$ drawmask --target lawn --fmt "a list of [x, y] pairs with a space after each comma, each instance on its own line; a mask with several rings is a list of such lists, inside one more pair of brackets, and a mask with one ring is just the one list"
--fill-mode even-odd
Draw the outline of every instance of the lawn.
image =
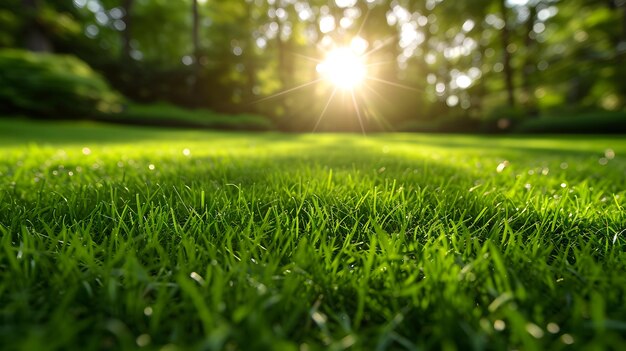
[[360, 135], [338, 134], [253, 134], [118, 127], [84, 123], [53, 124], [0, 119], [0, 349], [125, 349], [142, 348], [158, 350], [197, 349], [309, 350], [484, 349], [504, 350], [619, 349], [626, 341], [626, 137], [498, 137], [402, 134]]

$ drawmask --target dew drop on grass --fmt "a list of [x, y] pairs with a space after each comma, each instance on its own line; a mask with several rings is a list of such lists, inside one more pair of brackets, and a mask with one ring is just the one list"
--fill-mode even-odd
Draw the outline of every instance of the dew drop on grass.
[[603, 157], [598, 160], [598, 163], [603, 166], [608, 164], [608, 159], [604, 157]]
[[144, 347], [150, 344], [151, 340], [151, 339], [150, 335], [146, 334], [142, 334], [137, 337], [136, 342], [139, 347]]
[[531, 185], [530, 183], [526, 183], [524, 186], [524, 187], [526, 190], [530, 190], [531, 189]]
[[497, 331], [501, 331], [505, 329], [506, 328], [506, 324], [503, 320], [499, 320], [494, 321], [494, 329]]
[[153, 164], [149, 164], [148, 167], [150, 171], [151, 169], [151, 171], [155, 169], [155, 165]]
[[564, 170], [568, 168], [568, 163], [564, 162], [563, 161], [560, 165], [560, 168]]
[[326, 324], [327, 318], [324, 314], [318, 311], [314, 311], [311, 316], [312, 318], [318, 326], [322, 326]]
[[566, 188], [567, 186], [567, 184], [565, 183], [561, 183], [560, 186], [562, 188]]
[[184, 148], [186, 149], [183, 149], [182, 153], [183, 155], [188, 157], [191, 156], [191, 152], [189, 148]]
[[558, 324], [551, 322], [547, 324], [546, 328], [550, 333], [555, 334], [559, 332], [560, 330], [560, 328]]
[[497, 166], [496, 171], [499, 173], [503, 172], [505, 168], [509, 165], [509, 162], [505, 160], [505, 161], [502, 162]]
[[610, 160], [615, 158], [615, 154], [614, 150], [610, 149], [606, 149], [604, 154], [606, 158]]
[[91, 152], [90, 148], [86, 147], [83, 147], [82, 150], [82, 154], [85, 155], [90, 155], [91, 153]]
[[258, 283], [258, 285], [256, 286], [258, 294], [261, 295], [262, 295], [266, 294], [268, 290], [266, 286], [267, 285], [261, 284], [263, 283]]
[[349, 348], [356, 343], [357, 339], [354, 335], [351, 334], [346, 336], [338, 342], [341, 347], [341, 349], [347, 349]]
[[574, 343], [574, 338], [569, 334], [563, 334], [561, 337], [561, 341], [565, 344], [570, 345]]
[[549, 168], [545, 167], [547, 168], [543, 168], [541, 172], [543, 176], [544, 175], [545, 176], [549, 174]]
[[528, 323], [526, 326], [526, 330], [529, 334], [538, 339], [543, 337], [544, 336], [544, 332], [540, 327], [535, 324], [531, 323]]
[[199, 274], [195, 272], [192, 272], [190, 275], [190, 277], [201, 285], [203, 285], [205, 284], [205, 280]]
[[145, 306], [143, 313], [144, 311], [144, 315], [149, 317], [150, 316], [152, 315], [153, 311], [152, 307], [148, 306], [146, 308]]

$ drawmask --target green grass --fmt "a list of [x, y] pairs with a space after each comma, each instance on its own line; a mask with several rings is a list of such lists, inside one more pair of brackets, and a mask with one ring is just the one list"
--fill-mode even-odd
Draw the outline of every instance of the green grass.
[[282, 349], [286, 350], [485, 349], [506, 350], [617, 349], [626, 342], [626, 137], [497, 137], [399, 135], [295, 135], [170, 131], [83, 124], [52, 124], [0, 120], [0, 337], [2, 350], [87, 349]]

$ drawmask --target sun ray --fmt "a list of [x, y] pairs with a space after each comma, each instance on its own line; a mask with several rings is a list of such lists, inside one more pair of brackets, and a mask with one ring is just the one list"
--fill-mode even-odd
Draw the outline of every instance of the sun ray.
[[372, 9], [368, 7], [368, 9], [360, 26], [355, 37], [359, 37], [369, 17], [371, 10]]
[[374, 81], [382, 83], [393, 86], [410, 90], [417, 92], [422, 93], [425, 91], [417, 88], [402, 84], [393, 82], [386, 80], [369, 76], [368, 75], [365, 79]]
[[255, 101], [251, 104], [256, 104], [285, 94], [304, 88], [317, 83], [321, 82], [325, 78], [320, 78], [310, 82], [304, 83], [298, 86], [280, 92], [266, 97]]
[[351, 95], [353, 103], [355, 110], [363, 135], [367, 135], [366, 134], [360, 111], [356, 99], [354, 91], [352, 89], [351, 94]]
[[317, 129], [321, 121], [336, 93], [338, 89], [338, 87], [335, 87], [328, 100], [319, 117], [318, 118], [313, 130], [314, 133]]
[[319, 63], [323, 62], [323, 60], [312, 57], [298, 53], [292, 52], [289, 53], [295, 56], [302, 58], [306, 60], [314, 62]]
[[[377, 112], [373, 110], [372, 115], [372, 116], [385, 130], [395, 132], [395, 128], [388, 122], [384, 116], [379, 116]], [[365, 83], [362, 85], [371, 92], [375, 94], [386, 103], [390, 104], [389, 100], [386, 98], [381, 94], [371, 87]], [[362, 92], [360, 92], [362, 100], [367, 101], [367, 100], [363, 95], [365, 94]]]
[[375, 94], [382, 100], [386, 103], [388, 104], [392, 103], [389, 100], [380, 93], [373, 88], [368, 84], [365, 82], [364, 81], [363, 86], [370, 91]]
[[364, 58], [380, 50], [394, 42], [394, 41], [397, 37], [397, 35], [393, 35], [383, 40], [383, 43], [378, 45], [378, 46], [367, 52], [366, 52], [362, 55], [360, 55]]
[[396, 63], [396, 61], [382, 61], [378, 62], [375, 62], [363, 65], [366, 67], [371, 67]]
[[[292, 55], [317, 64], [316, 69], [320, 76], [319, 78], [279, 92], [252, 102], [254, 104], [269, 100], [324, 81], [330, 83], [333, 88], [315, 122], [312, 132], [316, 132], [320, 126], [322, 121], [328, 113], [331, 104], [335, 99], [339, 90], [349, 94], [362, 134], [366, 134], [366, 119], [373, 119], [378, 128], [385, 130], [394, 130], [393, 126], [368, 99], [372, 98], [379, 99], [380, 103], [391, 104], [387, 97], [379, 92], [379, 88], [372, 84], [367, 84], [367, 81], [375, 82], [417, 92], [424, 93], [423, 89], [376, 77], [372, 72], [367, 73], [367, 68], [371, 67], [394, 64], [395, 60], [372, 62], [366, 62], [367, 57], [387, 47], [397, 39], [397, 35], [392, 35], [371, 46], [370, 51], [366, 50], [367, 46], [361, 49], [355, 48], [354, 43], [349, 46], [335, 46], [330, 50], [321, 46], [321, 42], [317, 42], [317, 48], [326, 56], [321, 58], [308, 56], [300, 53], [288, 52]], [[369, 8], [354, 38], [359, 37], [364, 28], [370, 14]], [[368, 92], [377, 96], [368, 96]], [[364, 88], [369, 91], [366, 92], [359, 88]], [[350, 102], [343, 100], [349, 106]]]

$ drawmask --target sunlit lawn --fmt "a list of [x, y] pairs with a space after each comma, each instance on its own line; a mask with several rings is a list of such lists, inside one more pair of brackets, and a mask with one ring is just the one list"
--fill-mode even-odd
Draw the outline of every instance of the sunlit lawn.
[[318, 349], [516, 349], [619, 348], [626, 340], [626, 137], [509, 137], [398, 135], [282, 135], [153, 130], [74, 123], [54, 124], [0, 120], [0, 349], [61, 349], [162, 348], [297, 350]]

